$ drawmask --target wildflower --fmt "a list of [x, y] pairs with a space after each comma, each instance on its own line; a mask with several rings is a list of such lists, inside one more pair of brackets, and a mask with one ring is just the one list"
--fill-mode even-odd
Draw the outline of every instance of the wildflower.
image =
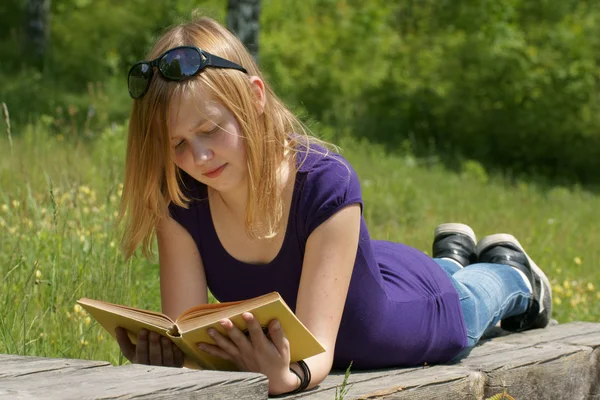
[[41, 271], [40, 270], [36, 270], [35, 275], [35, 276], [37, 279], [41, 279], [42, 275]]
[[587, 290], [591, 292], [593, 292], [595, 289], [595, 287], [593, 283], [592, 282], [588, 282], [587, 286]]
[[73, 309], [76, 314], [78, 314], [82, 311], [82, 307], [78, 304], [75, 304]]
[[44, 207], [43, 206], [40, 210], [40, 212], [43, 216], [44, 215], [47, 213], [47, 209]]
[[2, 211], [4, 212], [8, 212], [9, 208], [10, 207], [6, 204], [3, 204], [1, 207]]
[[578, 256], [574, 258], [574, 260], [575, 264], [580, 265], [582, 264], [582, 259]]
[[80, 338], [80, 342], [83, 346], [87, 346], [89, 344], [87, 340], [85, 340], [82, 338], [81, 340]]
[[57, 141], [62, 142], [64, 140], [64, 136], [62, 134], [58, 134], [56, 137]]
[[113, 241], [115, 240], [111, 241], [109, 245], [110, 245], [111, 248], [114, 248], [115, 246], [115, 242]]
[[90, 194], [91, 190], [88, 186], [80, 186], [79, 188], [79, 192], [86, 194]]
[[13, 199], [12, 204], [14, 208], [18, 208], [20, 206], [20, 202], [18, 200], [14, 200]]
[[554, 297], [553, 300], [554, 304], [557, 305], [561, 305], [562, 303], [562, 301], [560, 297]]
[[91, 319], [88, 315], [86, 318], [85, 316], [84, 322], [86, 326], [89, 326], [91, 322]]

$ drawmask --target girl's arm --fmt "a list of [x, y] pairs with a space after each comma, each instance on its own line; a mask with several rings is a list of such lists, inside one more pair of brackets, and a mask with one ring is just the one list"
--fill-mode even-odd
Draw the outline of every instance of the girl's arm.
[[160, 274], [160, 285], [162, 312], [173, 319], [177, 318], [182, 312], [194, 306], [208, 303], [207, 287], [204, 269], [198, 249], [193, 239], [186, 229], [169, 217], [160, 222], [157, 228], [157, 237], [159, 254]]
[[[174, 320], [185, 310], [196, 305], [207, 303], [207, 288], [203, 265], [195, 242], [186, 230], [170, 217], [160, 222], [157, 228], [160, 268], [160, 283], [162, 307], [162, 312]], [[123, 353], [132, 363], [138, 363], [165, 366], [182, 367], [184, 360], [183, 353], [166, 337], [161, 338], [159, 334], [142, 330], [138, 335], [137, 345], [133, 344], [124, 328], [116, 328], [117, 340]]]
[[[315, 386], [324, 380], [331, 370], [335, 345], [344, 306], [355, 261], [359, 238], [361, 209], [359, 204], [353, 204], [342, 209], [324, 222], [311, 233], [307, 241], [299, 290], [296, 307], [296, 315], [326, 348], [326, 352], [305, 360], [311, 371], [312, 377], [309, 388]], [[298, 365], [291, 366], [302, 375], [302, 371]]]

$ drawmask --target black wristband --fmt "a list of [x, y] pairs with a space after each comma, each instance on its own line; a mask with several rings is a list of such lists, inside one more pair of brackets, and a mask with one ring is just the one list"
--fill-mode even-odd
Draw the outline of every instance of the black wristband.
[[285, 395], [298, 393], [304, 391], [309, 386], [311, 379], [311, 374], [310, 370], [307, 365], [302, 359], [296, 363], [301, 367], [303, 372], [303, 376], [297, 373], [294, 369], [290, 368], [290, 371], [296, 375], [300, 379], [300, 383], [299, 387], [289, 392], [285, 393]]
[[309, 386], [311, 379], [311, 374], [310, 370], [308, 366], [303, 360], [300, 360], [296, 363], [302, 368], [304, 375], [304, 376], [301, 382], [301, 384], [299, 388], [299, 391], [304, 391]]

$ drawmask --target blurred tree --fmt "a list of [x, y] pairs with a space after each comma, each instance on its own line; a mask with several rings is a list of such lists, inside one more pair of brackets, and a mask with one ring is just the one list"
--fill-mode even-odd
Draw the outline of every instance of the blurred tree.
[[50, 28], [49, 30], [51, 0], [26, 0], [26, 19], [25, 36], [26, 40], [23, 50], [25, 57], [29, 59], [37, 68], [42, 69], [44, 64], [44, 60], [49, 43], [49, 38]]
[[226, 23], [228, 29], [235, 33], [249, 50], [257, 62], [258, 60], [258, 45], [259, 29], [260, 7], [260, 0], [228, 0]]

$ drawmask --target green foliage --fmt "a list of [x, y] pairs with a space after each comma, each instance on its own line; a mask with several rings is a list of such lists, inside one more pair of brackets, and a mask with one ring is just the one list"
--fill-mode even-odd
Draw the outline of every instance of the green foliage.
[[[160, 307], [158, 266], [138, 257], [125, 263], [118, 247], [120, 234], [114, 225], [121, 187], [126, 139], [124, 125], [115, 125], [100, 131], [91, 144], [83, 132], [71, 134], [76, 140], [48, 131], [55, 123], [47, 116], [14, 139], [12, 151], [2, 125], [0, 129], [0, 308], [0, 353], [107, 360], [115, 364], [122, 362], [116, 343], [74, 303], [79, 297], [90, 297], [158, 311]], [[404, 156], [387, 154], [380, 145], [345, 137], [340, 144], [361, 179], [365, 204], [364, 212], [373, 238], [401, 242], [430, 252], [433, 229], [440, 222], [459, 221], [470, 224], [480, 237], [497, 232], [514, 232], [534, 260], [547, 272], [553, 286], [555, 314], [560, 323], [574, 320], [597, 321], [600, 316], [600, 273], [596, 265], [600, 257], [598, 219], [600, 198], [575, 187], [543, 187], [523, 182], [513, 186], [494, 174], [483, 183], [477, 164], [468, 163], [464, 173], [449, 172], [434, 161], [419, 159], [408, 153]], [[340, 387], [342, 394], [349, 388], [345, 377], [346, 386]]]
[[[597, 182], [600, 168], [600, 105], [597, 55], [600, 51], [600, 3], [587, 0], [494, 1], [408, 0], [263, 0], [261, 15], [260, 62], [270, 81], [284, 100], [315, 121], [335, 128], [334, 137], [347, 132], [401, 148], [407, 140], [417, 155], [440, 155], [444, 160], [467, 159], [480, 163], [484, 168], [499, 167], [517, 176], [526, 173], [570, 181]], [[64, 0], [52, 2], [51, 47], [41, 71], [27, 65], [23, 56], [25, 9], [23, 0], [5, 0], [0, 6], [0, 37], [0, 100], [8, 103], [17, 126], [36, 119], [41, 113], [60, 120], [60, 112], [77, 109], [76, 116], [69, 115], [78, 125], [101, 130], [105, 121], [125, 121], [130, 103], [125, 86], [125, 75], [130, 64], [144, 57], [153, 39], [168, 26], [188, 16], [196, 6], [224, 22], [226, 0], [166, 0], [149, 5], [145, 0], [117, 1]], [[94, 96], [100, 87], [103, 99]]]

